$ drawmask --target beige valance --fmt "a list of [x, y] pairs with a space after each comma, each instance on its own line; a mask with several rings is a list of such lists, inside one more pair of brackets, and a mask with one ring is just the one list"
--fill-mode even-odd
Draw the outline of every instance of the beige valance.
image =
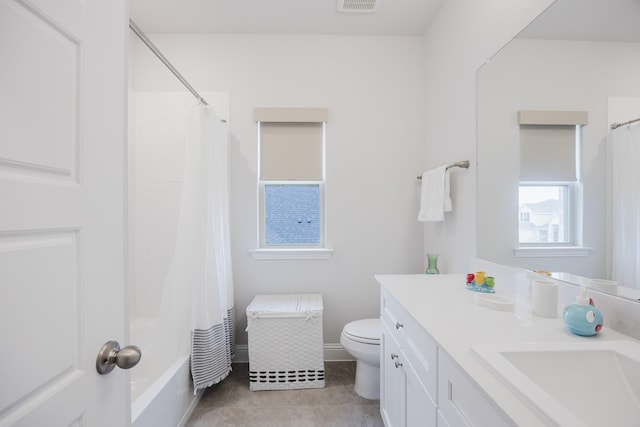
[[328, 116], [328, 108], [255, 108], [255, 122], [305, 122], [309, 123], [316, 122], [327, 122]]

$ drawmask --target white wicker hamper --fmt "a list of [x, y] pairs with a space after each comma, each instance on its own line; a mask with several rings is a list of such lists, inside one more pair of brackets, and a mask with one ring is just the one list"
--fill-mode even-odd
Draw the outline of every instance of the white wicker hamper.
[[249, 364], [249, 381], [250, 390], [282, 390], [312, 388], [323, 388], [325, 384], [322, 317], [323, 303], [321, 294], [282, 294], [278, 295], [257, 295], [246, 309], [247, 321]]

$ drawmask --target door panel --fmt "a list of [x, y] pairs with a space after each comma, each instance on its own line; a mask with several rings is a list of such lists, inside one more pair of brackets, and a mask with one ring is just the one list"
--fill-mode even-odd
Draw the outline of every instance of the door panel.
[[5, 2], [0, 5], [0, 14], [3, 18], [0, 39], [2, 44], [3, 60], [13, 65], [4, 69], [2, 78], [12, 82], [6, 86], [6, 96], [2, 102], [2, 113], [16, 120], [7, 121], [0, 129], [0, 156], [6, 168], [12, 168], [28, 177], [42, 172], [51, 179], [58, 179], [73, 173], [78, 136], [76, 125], [79, 121], [77, 103], [80, 86], [80, 52], [79, 41], [75, 39], [49, 18], [15, 2]]
[[[11, 304], [0, 312], [0, 324], [21, 326], [8, 328], [3, 336], [3, 345], [16, 351], [8, 351], [5, 356], [8, 360], [0, 366], [0, 377], [10, 379], [11, 387], [3, 387], [0, 391], [0, 408], [7, 408], [36, 393], [40, 393], [60, 381], [67, 381], [78, 375], [79, 340], [77, 327], [79, 323], [77, 269], [77, 241], [74, 231], [50, 233], [45, 232], [21, 233], [11, 236], [0, 236], [0, 282], [11, 284]], [[16, 366], [29, 368], [18, 372]]]
[[120, 369], [107, 376], [99, 376], [95, 369], [96, 354], [104, 342], [115, 339], [125, 343], [123, 162], [125, 113], [125, 65], [127, 25], [127, 10], [124, 0], [97, 1], [63, 0], [0, 0], [0, 133], [0, 328], [3, 346], [0, 356], [0, 426], [128, 426], [128, 376]]

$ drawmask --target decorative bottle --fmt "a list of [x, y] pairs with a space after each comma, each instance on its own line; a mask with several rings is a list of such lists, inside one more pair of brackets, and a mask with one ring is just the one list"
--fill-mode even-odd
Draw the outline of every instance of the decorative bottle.
[[437, 266], [438, 254], [427, 254], [428, 264], [425, 274], [439, 274], [439, 270]]

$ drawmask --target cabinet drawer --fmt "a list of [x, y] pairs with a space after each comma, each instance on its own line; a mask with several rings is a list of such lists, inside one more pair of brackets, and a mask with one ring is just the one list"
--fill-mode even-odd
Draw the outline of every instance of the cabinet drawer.
[[418, 376], [423, 381], [426, 388], [430, 395], [435, 398], [437, 391], [436, 381], [437, 371], [437, 346], [435, 341], [403, 307], [383, 288], [381, 294], [381, 313], [382, 319], [386, 322], [399, 345], [404, 351], [413, 368]]
[[487, 396], [469, 379], [459, 366], [454, 363], [446, 353], [438, 351], [438, 396], [437, 400], [441, 418], [445, 419], [447, 427], [466, 427], [481, 426], [502, 427], [513, 426], [498, 411]]

